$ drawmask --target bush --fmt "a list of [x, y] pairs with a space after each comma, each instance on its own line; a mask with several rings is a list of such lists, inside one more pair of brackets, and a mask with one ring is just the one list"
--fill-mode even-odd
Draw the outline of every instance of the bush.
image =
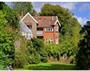
[[[48, 56], [50, 59], [49, 60], [51, 59], [52, 60], [51, 58], [53, 58], [54, 61], [57, 60], [57, 61], [60, 61], [63, 62], [63, 61], [65, 59], [66, 60], [66, 63], [68, 62], [69, 63], [73, 64], [73, 63], [75, 63], [75, 59], [74, 59], [76, 55], [78, 49], [77, 47], [72, 47], [68, 45], [68, 46], [63, 46], [64, 45], [58, 44], [57, 46], [56, 44], [48, 44], [46, 45], [47, 48], [46, 49], [47, 50]], [[62, 61], [61, 61], [61, 58], [64, 58], [64, 59], [62, 59]], [[72, 56], [73, 58], [71, 58]], [[65, 62], [64, 63], [65, 63]]]
[[48, 61], [47, 57], [48, 58], [47, 50], [46, 52], [45, 48], [41, 48], [39, 52], [37, 53], [39, 53], [41, 62], [45, 62], [44, 63]]
[[[0, 34], [0, 60], [3, 64], [6, 69], [7, 65], [8, 65], [10, 64], [13, 65], [13, 62], [14, 62], [14, 56], [16, 56], [14, 54], [15, 49], [14, 49], [14, 44], [13, 43], [15, 43], [13, 42], [13, 37], [11, 33], [2, 33], [2, 34]], [[1, 64], [1, 63], [0, 63]], [[1, 66], [2, 66], [2, 65]]]
[[42, 62], [47, 62], [47, 53], [44, 47], [45, 47], [44, 43], [41, 39], [36, 38], [32, 39], [30, 42], [29, 40], [27, 46], [29, 51], [30, 57], [30, 64], [36, 64]]
[[0, 70], [3, 70], [4, 68], [4, 64], [1, 62], [4, 62], [0, 60]]
[[14, 67], [17, 68], [24, 68], [22, 67], [26, 64], [28, 64], [28, 55], [24, 54], [26, 53], [21, 53], [23, 52], [19, 49], [16, 49], [15, 54], [15, 60]]
[[36, 38], [35, 38], [31, 40], [34, 48], [38, 48], [36, 49], [44, 47], [44, 43], [43, 40]]
[[29, 56], [29, 52], [26, 46], [27, 46], [27, 42], [26, 39], [19, 36], [18, 37], [20, 38], [16, 39], [20, 42], [20, 46], [15, 48], [15, 58], [14, 67], [17, 68], [23, 68], [24, 65], [29, 64], [30, 61], [28, 60], [30, 59]]
[[30, 57], [30, 64], [37, 64], [41, 62], [40, 60], [40, 56], [37, 52], [37, 54], [31, 54]]

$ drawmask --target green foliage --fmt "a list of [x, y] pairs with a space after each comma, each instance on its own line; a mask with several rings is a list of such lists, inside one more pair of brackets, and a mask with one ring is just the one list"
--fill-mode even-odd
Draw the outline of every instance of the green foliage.
[[35, 38], [31, 40], [32, 42], [33, 47], [38, 48], [36, 49], [43, 47], [44, 47], [44, 43], [43, 40], [36, 38]]
[[5, 12], [5, 17], [7, 21], [7, 24], [11, 26], [13, 28], [18, 28], [19, 26], [19, 19], [17, 13], [14, 9], [12, 9], [6, 5], [5, 5], [3, 9], [4, 14]]
[[[14, 44], [13, 43], [14, 43], [14, 40], [13, 40], [13, 33], [12, 32], [7, 32], [7, 30], [5, 29], [7, 26], [6, 24], [7, 23], [7, 20], [5, 19], [5, 15], [2, 10], [0, 11], [0, 60], [1, 61], [0, 64], [1, 66], [3, 65], [3, 67], [6, 67], [7, 65], [9, 65], [9, 64], [13, 64], [13, 60], [14, 60]], [[2, 65], [1, 64], [2, 64]]]
[[39, 53], [41, 62], [46, 63], [48, 61], [47, 57], [48, 59], [48, 54], [45, 48], [41, 48], [40, 51], [37, 52]]
[[4, 5], [5, 5], [4, 2], [0, 2], [0, 10], [2, 10]]
[[41, 39], [35, 38], [36, 39], [31, 39], [33, 40], [29, 41], [27, 46], [30, 54], [30, 57], [31, 61], [30, 59], [31, 62], [29, 63], [34, 64], [36, 64], [42, 62], [47, 62], [47, 53], [44, 47], [44, 43]]
[[[57, 61], [59, 61], [63, 63], [63, 61], [64, 61], [64, 63], [66, 62], [66, 63], [72, 63], [72, 64], [75, 63], [75, 59], [74, 59], [76, 55], [76, 53], [77, 53], [78, 49], [77, 47], [74, 47], [74, 48], [73, 47], [70, 47], [69, 43], [68, 46], [67, 45], [66, 46], [63, 46], [64, 45], [48, 44], [48, 45], [46, 45], [46, 50], [48, 54], [48, 56], [50, 58], [53, 57], [54, 60], [57, 59]], [[61, 60], [62, 57], [64, 57], [64, 59], [63, 60]], [[64, 59], [67, 59], [64, 61]], [[50, 61], [50, 59], [49, 60]], [[67, 61], [68, 61], [68, 62]]]
[[29, 52], [26, 46], [27, 46], [27, 40], [19, 35], [16, 36], [19, 38], [16, 38], [16, 42], [19, 42], [14, 45], [17, 45], [17, 47], [15, 47], [15, 57], [14, 68], [23, 68], [24, 65], [29, 64], [30, 60], [29, 56]]
[[85, 34], [84, 38], [80, 40], [79, 46], [78, 47], [80, 48], [77, 54], [76, 58], [77, 64], [76, 63], [77, 69], [85, 70], [89, 70], [90, 68], [90, 21], [88, 22], [87, 23], [83, 28], [84, 29], [82, 29]]
[[19, 28], [19, 22], [18, 17], [16, 11], [11, 10], [6, 13], [7, 14], [6, 17], [7, 20], [9, 25], [13, 27], [14, 28]]
[[60, 54], [60, 51], [58, 50], [60, 50], [58, 45], [52, 44], [48, 44], [46, 48], [47, 52], [49, 56], [54, 56], [55, 57]]
[[7, 21], [5, 18], [5, 13], [4, 15], [2, 11], [0, 11], [0, 33], [2, 30], [3, 32], [6, 25]]
[[37, 64], [41, 62], [40, 57], [41, 56], [37, 53], [33, 54], [30, 54], [30, 64]]
[[[7, 56], [12, 57], [13, 55], [14, 50], [13, 39], [12, 34], [8, 33], [0, 33], [1, 37], [0, 38], [0, 45], [1, 43], [0, 47], [3, 47], [0, 49], [3, 49], [4, 54]], [[13, 54], [10, 56], [8, 55]]]
[[[31, 64], [36, 64], [42, 62], [46, 62], [47, 60], [47, 58], [45, 50], [41, 49], [43, 48], [40, 46], [44, 44], [37, 43], [39, 42], [43, 43], [40, 39], [35, 39], [31, 41], [27, 41], [25, 38], [18, 36], [20, 38], [15, 39], [18, 40], [20, 43], [20, 47], [16, 47], [15, 50], [15, 58], [14, 67], [17, 68], [23, 68], [24, 65]], [[38, 47], [35, 46], [39, 45], [38, 46]], [[36, 41], [38, 40], [38, 42]], [[33, 47], [34, 46], [36, 47]], [[40, 49], [37, 49], [38, 48]], [[22, 54], [22, 52], [23, 52], [23, 53]]]
[[32, 6], [31, 2], [14, 2], [15, 8], [15, 9], [19, 15], [20, 16], [24, 16], [27, 12], [32, 13], [33, 12], [32, 7]]

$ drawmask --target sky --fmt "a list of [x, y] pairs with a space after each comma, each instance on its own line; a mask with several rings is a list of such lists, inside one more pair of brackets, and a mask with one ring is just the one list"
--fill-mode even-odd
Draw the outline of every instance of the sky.
[[[37, 12], [41, 12], [40, 11], [43, 5], [47, 3], [55, 5], [59, 5], [70, 10], [70, 13], [71, 11], [78, 20], [82, 26], [86, 24], [86, 21], [90, 20], [90, 2], [32, 2], [33, 7]], [[12, 5], [13, 4], [7, 3], [8, 5]]]

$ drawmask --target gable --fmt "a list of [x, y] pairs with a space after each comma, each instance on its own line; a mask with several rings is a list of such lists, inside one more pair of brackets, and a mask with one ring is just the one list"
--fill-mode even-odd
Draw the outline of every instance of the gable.
[[55, 23], [54, 22], [55, 26], [57, 23], [60, 27], [61, 25], [58, 19], [57, 19]]
[[27, 25], [32, 25], [34, 23], [39, 23], [28, 13], [20, 20], [22, 21]]

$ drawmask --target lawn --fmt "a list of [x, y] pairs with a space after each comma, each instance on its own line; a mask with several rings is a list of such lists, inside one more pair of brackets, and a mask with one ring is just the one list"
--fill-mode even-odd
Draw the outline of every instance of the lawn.
[[59, 64], [51, 63], [53, 64], [45, 63], [40, 64], [42, 63], [38, 64], [33, 64], [27, 65], [23, 68], [25, 69], [34, 70], [75, 70], [75, 65], [73, 64]]

